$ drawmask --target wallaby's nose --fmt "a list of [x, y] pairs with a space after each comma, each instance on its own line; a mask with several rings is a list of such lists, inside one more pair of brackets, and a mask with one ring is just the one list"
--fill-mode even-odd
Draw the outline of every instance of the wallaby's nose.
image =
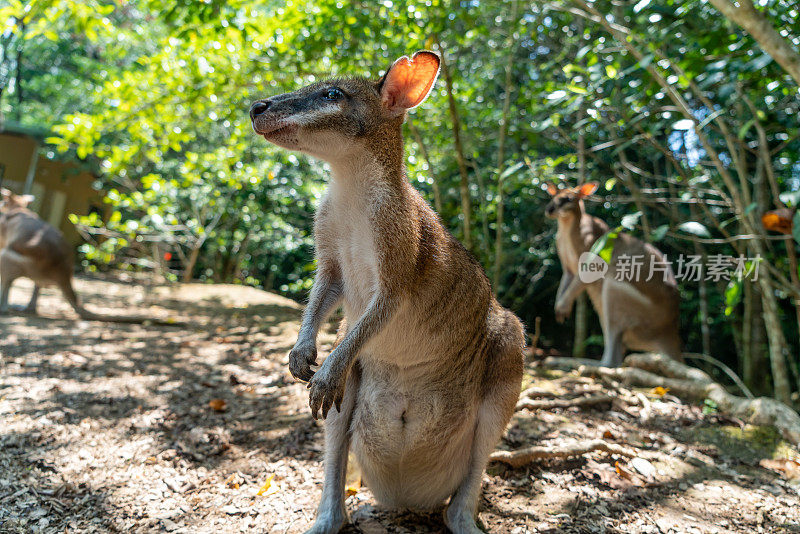
[[258, 100], [251, 105], [250, 110], [250, 115], [252, 121], [257, 117], [265, 112], [269, 107], [269, 102], [266, 100]]

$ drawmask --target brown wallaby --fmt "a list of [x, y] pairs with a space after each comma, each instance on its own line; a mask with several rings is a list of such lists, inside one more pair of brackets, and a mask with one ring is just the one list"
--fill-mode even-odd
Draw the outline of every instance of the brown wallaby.
[[72, 285], [73, 253], [61, 232], [41, 219], [26, 207], [34, 198], [30, 195], [16, 195], [2, 187], [0, 196], [0, 314], [8, 313], [9, 309], [8, 299], [11, 285], [17, 278], [24, 277], [32, 279], [35, 285], [28, 305], [21, 310], [25, 313], [35, 314], [41, 286], [56, 285], [77, 314], [84, 320], [95, 320], [111, 322], [132, 323], [154, 322], [160, 324], [171, 324], [145, 317], [100, 315], [89, 311], [81, 305]]
[[[322, 81], [293, 92], [254, 102], [250, 110], [254, 130], [276, 145], [308, 154], [329, 162], [333, 178], [315, 216], [317, 272], [296, 345], [288, 355], [291, 374], [309, 383], [311, 414], [325, 418], [325, 476], [321, 500], [311, 533], [336, 533], [345, 522], [344, 486], [349, 447], [354, 451], [366, 482], [379, 502], [398, 508], [429, 509], [450, 498], [444, 521], [454, 533], [479, 533], [475, 520], [483, 469], [510, 418], [520, 391], [523, 363], [524, 331], [516, 316], [499, 305], [480, 266], [448, 231], [406, 178], [401, 127], [407, 111], [423, 102], [438, 76], [440, 59], [434, 52], [423, 51], [398, 59], [378, 82], [357, 78]], [[345, 311], [337, 346], [315, 373], [309, 368], [317, 359], [316, 336], [325, 317], [341, 302]]]
[[[605, 366], [619, 366], [622, 362], [625, 349], [663, 353], [677, 360], [682, 360], [679, 330], [679, 291], [672, 269], [663, 254], [653, 246], [625, 233], [619, 233], [615, 240], [607, 273], [598, 279], [586, 270], [590, 263], [584, 254], [589, 252], [596, 241], [609, 231], [608, 224], [586, 213], [583, 199], [597, 191], [597, 182], [589, 182], [578, 187], [559, 190], [554, 184], [548, 184], [548, 192], [553, 197], [546, 207], [546, 216], [558, 219], [556, 246], [563, 273], [556, 297], [555, 310], [557, 320], [562, 323], [570, 314], [575, 300], [585, 289], [600, 319], [605, 346], [601, 364]], [[638, 274], [632, 267], [640, 264]]]

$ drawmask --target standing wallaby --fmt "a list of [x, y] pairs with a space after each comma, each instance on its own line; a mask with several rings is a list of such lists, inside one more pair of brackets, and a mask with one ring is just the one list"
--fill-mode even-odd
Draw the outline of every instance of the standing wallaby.
[[[288, 357], [292, 375], [309, 383], [311, 414], [325, 418], [325, 476], [321, 500], [311, 533], [336, 533], [346, 521], [344, 486], [349, 447], [354, 451], [366, 483], [380, 502], [398, 508], [431, 509], [451, 496], [444, 519], [453, 533], [480, 533], [475, 521], [483, 470], [510, 418], [520, 391], [523, 364], [524, 332], [518, 317], [499, 305], [480, 266], [447, 230], [406, 178], [401, 127], [407, 111], [423, 102], [438, 76], [440, 58], [432, 52], [423, 51], [398, 59], [377, 83], [360, 78], [330, 80], [253, 103], [250, 110], [254, 131], [276, 145], [308, 154], [329, 162], [333, 178], [315, 216], [317, 272], [297, 342]], [[345, 314], [337, 346], [315, 373], [309, 368], [317, 359], [316, 337], [324, 318], [342, 302]]]
[[80, 303], [72, 285], [73, 261], [73, 252], [61, 232], [41, 219], [26, 207], [34, 198], [30, 195], [16, 195], [7, 189], [1, 188], [0, 196], [0, 314], [8, 313], [9, 309], [8, 299], [11, 285], [17, 278], [24, 277], [32, 279], [35, 285], [29, 302], [22, 312], [35, 315], [41, 286], [56, 285], [77, 314], [83, 319], [127, 323], [153, 322], [160, 324], [176, 324], [162, 322], [145, 317], [100, 315], [85, 309]]
[[[658, 352], [682, 361], [679, 330], [679, 293], [676, 280], [666, 258], [653, 246], [625, 233], [619, 233], [614, 242], [607, 273], [596, 281], [584, 283], [579, 275], [581, 255], [590, 251], [595, 242], [609, 231], [608, 224], [586, 213], [583, 199], [597, 191], [597, 182], [589, 182], [578, 187], [559, 190], [554, 184], [548, 184], [548, 193], [553, 197], [546, 207], [546, 216], [558, 219], [556, 246], [563, 273], [556, 297], [555, 310], [557, 320], [562, 323], [570, 314], [575, 300], [585, 289], [600, 319], [605, 345], [601, 365], [615, 367], [621, 365], [625, 349]], [[629, 257], [640, 265], [640, 274], [618, 280], [617, 274]]]

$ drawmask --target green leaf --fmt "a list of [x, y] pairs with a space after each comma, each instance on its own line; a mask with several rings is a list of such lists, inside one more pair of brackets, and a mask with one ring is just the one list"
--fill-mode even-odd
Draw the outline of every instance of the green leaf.
[[605, 67], [606, 75], [611, 79], [616, 79], [618, 72], [616, 68], [612, 65], [606, 65]]
[[738, 133], [739, 140], [740, 139], [744, 139], [746, 135], [750, 128], [754, 125], [755, 121], [755, 119], [751, 119], [745, 123], [740, 129]]
[[621, 226], [604, 233], [591, 247], [590, 251], [601, 258], [607, 263], [610, 263], [616, 239], [618, 238], [619, 234], [622, 230]]
[[653, 230], [650, 237], [651, 242], [658, 242], [662, 240], [666, 235], [666, 234], [669, 229], [669, 225], [665, 224], [660, 226]]
[[578, 94], [587, 94], [588, 91], [586, 89], [575, 84], [570, 84], [566, 87], [571, 91]]
[[730, 316], [741, 300], [742, 294], [742, 281], [732, 277], [725, 290], [725, 304], [726, 304], [724, 312], [725, 316]]

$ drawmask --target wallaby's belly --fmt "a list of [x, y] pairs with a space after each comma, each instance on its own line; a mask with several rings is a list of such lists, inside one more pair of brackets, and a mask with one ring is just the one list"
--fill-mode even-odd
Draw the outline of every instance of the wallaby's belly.
[[453, 493], [466, 474], [474, 432], [477, 407], [470, 404], [466, 395], [457, 394], [458, 384], [428, 381], [425, 370], [419, 369], [408, 371], [393, 365], [374, 360], [367, 354], [362, 356], [362, 377], [352, 421], [352, 448], [357, 458], [366, 482], [377, 499], [385, 505], [403, 508], [426, 509], [436, 506]]

